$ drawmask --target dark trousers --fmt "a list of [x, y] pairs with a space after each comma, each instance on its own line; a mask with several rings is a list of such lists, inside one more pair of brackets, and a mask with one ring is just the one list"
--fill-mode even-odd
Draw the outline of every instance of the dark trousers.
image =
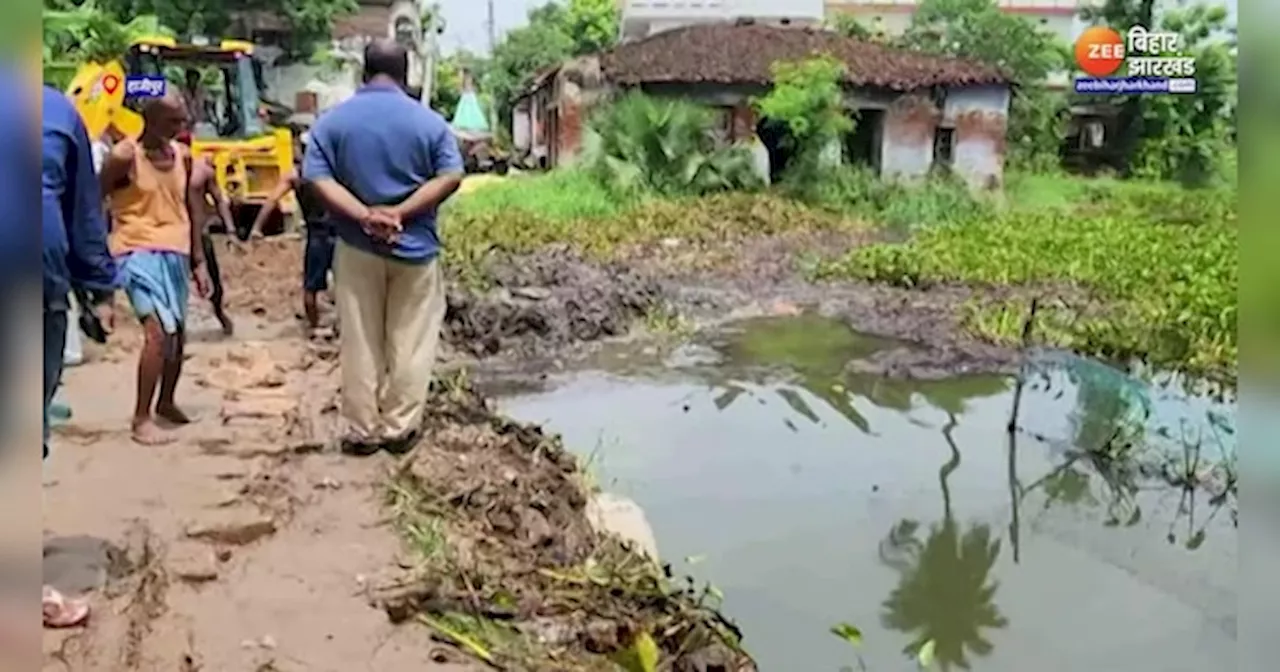
[[49, 452], [48, 443], [50, 432], [49, 419], [50, 407], [60, 382], [63, 368], [64, 354], [68, 324], [68, 314], [66, 310], [46, 309], [43, 315], [43, 458], [47, 459]]
[[224, 304], [224, 291], [215, 247], [212, 235], [208, 232], [206, 226], [206, 230], [202, 235], [202, 246], [204, 254], [206, 268], [210, 281], [212, 291], [210, 298], [216, 316], [221, 320], [225, 319]]

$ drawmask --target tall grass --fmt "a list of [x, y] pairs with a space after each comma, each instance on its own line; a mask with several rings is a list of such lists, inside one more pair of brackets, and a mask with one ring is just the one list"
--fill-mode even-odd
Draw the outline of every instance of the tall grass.
[[882, 179], [866, 167], [845, 167], [830, 172], [816, 183], [805, 188], [806, 199], [823, 208], [870, 221], [897, 232], [906, 233], [943, 224], [965, 221], [989, 213], [994, 206], [990, 201], [972, 193], [969, 188], [958, 180], [935, 176], [920, 184], [907, 184]]
[[542, 219], [557, 221], [588, 218], [608, 218], [640, 203], [637, 199], [621, 198], [608, 190], [589, 174], [583, 171], [567, 169], [543, 174], [515, 175], [460, 195], [446, 206], [445, 222], [452, 218], [471, 219], [492, 216], [535, 216]]

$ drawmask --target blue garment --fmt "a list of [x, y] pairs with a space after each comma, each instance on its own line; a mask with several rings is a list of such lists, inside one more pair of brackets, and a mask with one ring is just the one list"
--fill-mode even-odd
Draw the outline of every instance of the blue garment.
[[304, 252], [304, 274], [303, 287], [305, 292], [319, 292], [328, 290], [328, 274], [332, 266], [335, 250], [335, 237], [333, 232], [322, 227], [307, 228]]
[[185, 325], [189, 294], [190, 262], [186, 255], [170, 251], [136, 251], [120, 258], [120, 270], [123, 286], [136, 316], [140, 319], [154, 315], [160, 322], [166, 335], [177, 333]]
[[[456, 137], [443, 117], [410, 97], [397, 87], [385, 84], [371, 84], [362, 88], [350, 99], [325, 113], [311, 130], [302, 168], [303, 178], [309, 182], [331, 178], [344, 186], [360, 201], [371, 206], [400, 204], [428, 181], [443, 174], [463, 172], [463, 162]], [[441, 251], [434, 208], [404, 222], [402, 234], [393, 246], [379, 242], [365, 234], [359, 225], [335, 213], [330, 213], [340, 239], [358, 249], [407, 262], [428, 263]]]
[[42, 181], [44, 302], [47, 309], [66, 310], [68, 293], [72, 288], [107, 293], [117, 287], [116, 268], [107, 246], [107, 229], [103, 212], [103, 202], [93, 164], [91, 144], [81, 118], [70, 100], [56, 89], [46, 86], [43, 91], [42, 124]]

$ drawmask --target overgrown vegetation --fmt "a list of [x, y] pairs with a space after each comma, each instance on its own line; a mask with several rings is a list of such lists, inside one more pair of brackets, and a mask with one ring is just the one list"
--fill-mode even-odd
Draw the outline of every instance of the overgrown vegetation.
[[[925, 229], [905, 243], [865, 246], [818, 270], [819, 276], [856, 278], [920, 289], [945, 282], [1019, 289], [1057, 299], [1039, 315], [1037, 331], [1055, 344], [1123, 363], [1141, 358], [1156, 366], [1180, 369], [1221, 382], [1234, 383], [1237, 367], [1237, 299], [1238, 277], [1236, 207], [1234, 193], [1227, 190], [1190, 194], [1173, 187], [1133, 185], [1123, 190], [1092, 191], [1076, 208], [1011, 209], [1005, 212]], [[970, 326], [989, 339], [1015, 343], [1027, 310], [1025, 297], [974, 305]]]
[[755, 103], [762, 117], [784, 124], [789, 131], [786, 140], [793, 155], [783, 178], [790, 191], [802, 195], [812, 195], [812, 188], [821, 182], [823, 168], [839, 162], [824, 160], [838, 144], [843, 135], [853, 130], [854, 122], [845, 110], [843, 84], [846, 67], [832, 57], [821, 56], [797, 62], [780, 62], [773, 65], [774, 84], [768, 93]]
[[718, 146], [712, 131], [715, 119], [710, 109], [685, 100], [653, 98], [640, 93], [630, 93], [602, 110], [591, 124], [600, 144], [590, 159], [591, 169], [596, 178], [617, 196], [632, 197], [650, 194], [665, 196], [699, 195], [725, 191], [754, 189], [762, 186], [763, 180], [756, 174], [750, 150], [739, 146]]
[[839, 214], [816, 209], [778, 195], [731, 192], [698, 197], [663, 198], [654, 196], [616, 197], [587, 171], [562, 171], [543, 176], [517, 177], [459, 198], [442, 217], [445, 254], [453, 272], [470, 284], [484, 284], [484, 262], [496, 253], [526, 254], [548, 246], [566, 246], [597, 261], [617, 261], [642, 248], [677, 239], [685, 250], [698, 250], [701, 263], [709, 266], [733, 260], [736, 251], [732, 243], [750, 237], [809, 231], [847, 230], [862, 224]]

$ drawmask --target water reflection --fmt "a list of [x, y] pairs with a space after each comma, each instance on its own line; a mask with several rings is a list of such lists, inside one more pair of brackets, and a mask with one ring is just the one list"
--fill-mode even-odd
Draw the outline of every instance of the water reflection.
[[[745, 320], [721, 335], [714, 345], [725, 357], [720, 375], [710, 381], [716, 409], [723, 410], [745, 395], [754, 394], [739, 382], [745, 379], [764, 384], [766, 377], [784, 372], [801, 388], [834, 410], [865, 434], [875, 434], [869, 422], [854, 403], [861, 399], [879, 408], [904, 413], [913, 410], [916, 394], [933, 406], [951, 414], [961, 414], [968, 399], [999, 394], [1011, 387], [1007, 378], [995, 376], [969, 376], [940, 381], [908, 381], [845, 373], [846, 364], [896, 344], [888, 340], [859, 334], [840, 321], [815, 315], [808, 314], [794, 317], [768, 317]], [[810, 423], [821, 425], [820, 415], [795, 388], [774, 385], [772, 391], [799, 416]], [[794, 429], [792, 421], [787, 418], [786, 423]]]
[[950, 449], [950, 457], [939, 471], [939, 484], [943, 502], [943, 517], [941, 522], [932, 526], [923, 543], [917, 537], [919, 522], [905, 519], [896, 524], [879, 546], [880, 561], [900, 573], [900, 580], [882, 605], [881, 622], [884, 627], [902, 632], [912, 639], [902, 651], [913, 660], [925, 645], [932, 641], [934, 659], [941, 669], [970, 669], [969, 655], [988, 656], [994, 648], [982, 631], [1007, 627], [1008, 622], [993, 601], [998, 585], [989, 578], [1002, 547], [988, 524], [976, 524], [963, 531], [954, 519], [948, 479], [961, 464], [961, 454], [951, 434], [958, 422], [952, 413], [943, 434]]
[[754, 320], [726, 334], [704, 336], [687, 349], [703, 358], [681, 364], [630, 360], [626, 377], [589, 375], [573, 378], [557, 391], [517, 402], [522, 419], [552, 422], [571, 447], [607, 446], [600, 474], [646, 508], [665, 556], [707, 556], [698, 573], [725, 590], [727, 612], [746, 627], [748, 645], [765, 670], [833, 669], [848, 662], [848, 651], [827, 633], [831, 623], [846, 622], [868, 629], [860, 654], [871, 669], [904, 669], [900, 658], [929, 644], [937, 667], [1002, 672], [1034, 669], [1067, 627], [1075, 643], [1060, 649], [1063, 669], [1206, 670], [1233, 650], [1235, 639], [1200, 626], [1234, 618], [1234, 547], [1221, 502], [1210, 494], [1184, 494], [1156, 484], [1168, 450], [1185, 466], [1200, 459], [1173, 440], [1161, 445], [1161, 423], [1181, 438], [1178, 423], [1208, 413], [1203, 407], [1171, 402], [1119, 373], [1076, 358], [1045, 359], [1037, 387], [1028, 383], [1020, 420], [1009, 433], [1013, 380], [988, 377], [933, 382], [888, 380], [845, 373], [845, 363], [884, 346], [835, 322], [812, 317]]

